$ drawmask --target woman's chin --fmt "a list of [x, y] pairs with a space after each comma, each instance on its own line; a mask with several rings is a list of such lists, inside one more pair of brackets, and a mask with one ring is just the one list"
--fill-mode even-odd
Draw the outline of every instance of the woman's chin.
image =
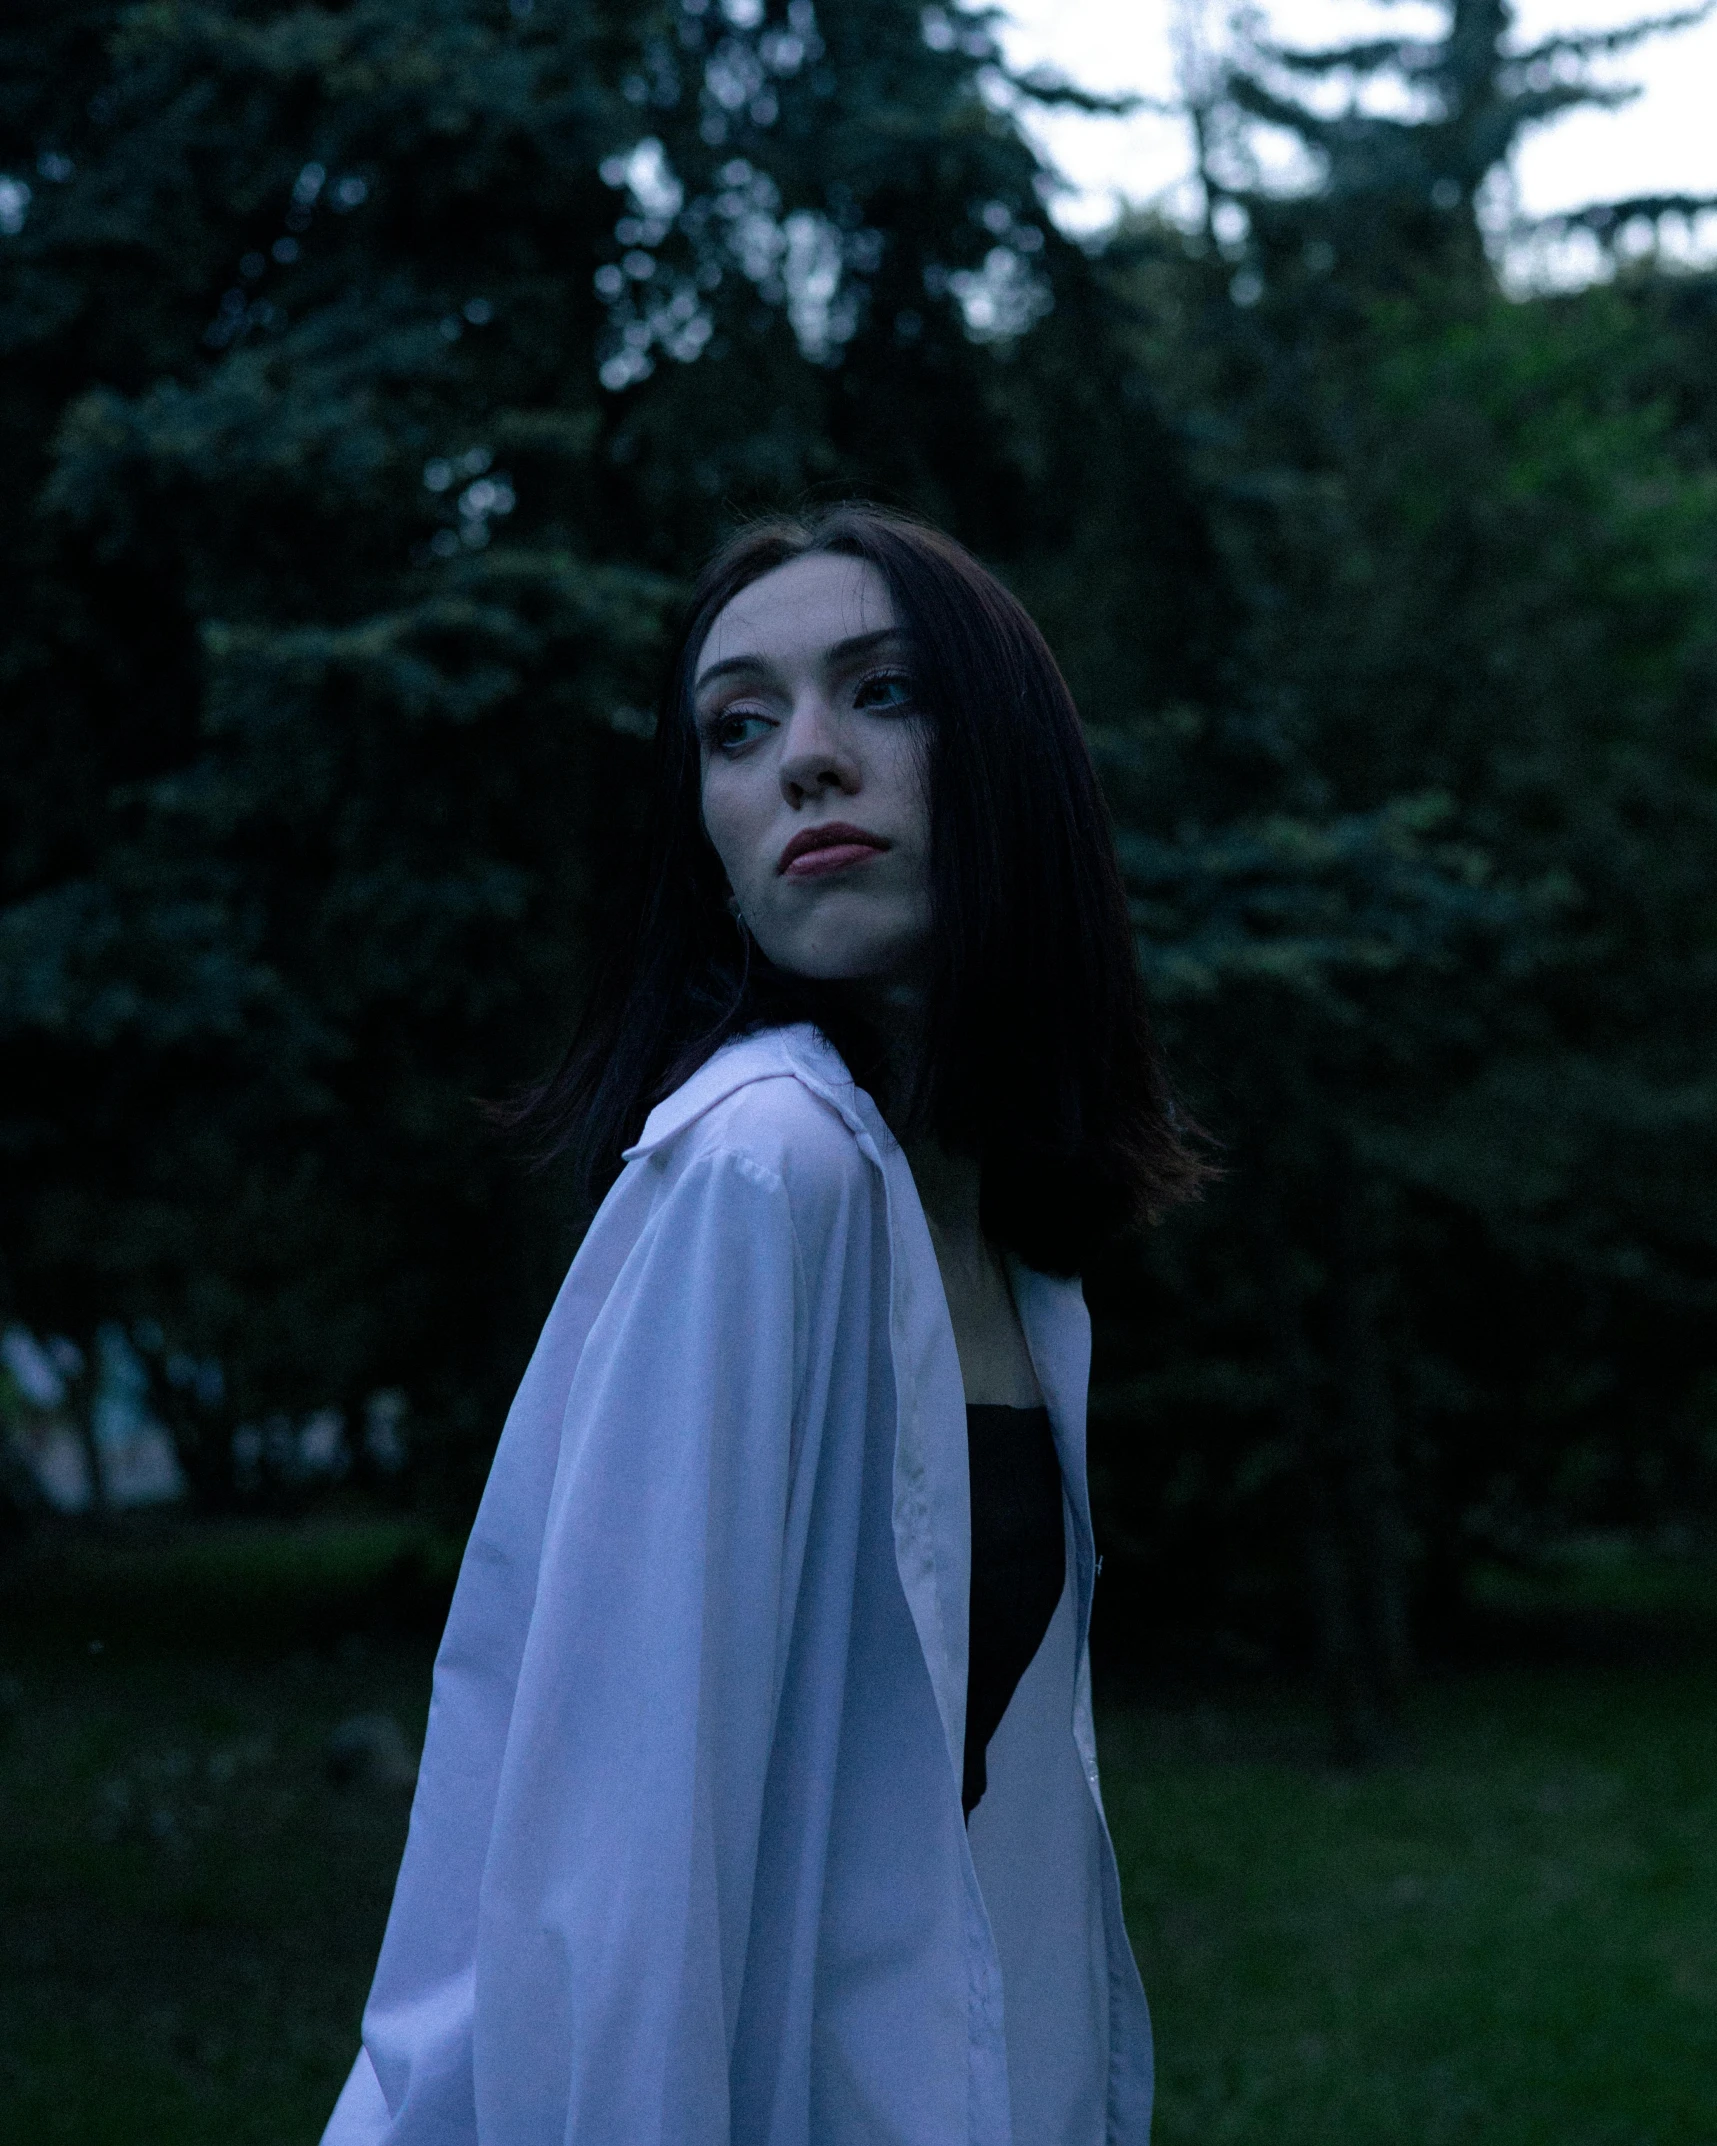
[[924, 956], [921, 947], [890, 942], [836, 946], [786, 947], [779, 952], [763, 947], [776, 968], [818, 983], [849, 984], [869, 990], [910, 988], [923, 970]]

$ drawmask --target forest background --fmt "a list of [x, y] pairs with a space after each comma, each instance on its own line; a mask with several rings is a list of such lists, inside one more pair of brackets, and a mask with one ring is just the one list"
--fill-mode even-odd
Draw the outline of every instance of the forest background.
[[[297, 1507], [314, 1495], [290, 1427], [340, 1410], [358, 1472], [458, 1529], [469, 1516], [509, 1395], [584, 1218], [497, 1142], [477, 1108], [554, 1062], [639, 829], [640, 773], [665, 626], [700, 557], [745, 514], [858, 492], [925, 512], [990, 561], [1039, 617], [1084, 710], [1115, 813], [1146, 972], [1187, 1104], [1220, 1144], [1221, 1183], [1097, 1273], [1093, 1449], [1112, 1663], [1192, 1642], [1256, 1659], [1319, 1658], [1353, 1751], [1379, 1743], [1411, 1660], [1460, 1647], [1485, 1573], [1534, 1571], [1593, 1530], [1707, 1548], [1717, 1490], [1717, 275], [1660, 256], [1653, 238], [1693, 201], [1599, 205], [1585, 216], [1615, 272], [1581, 291], [1505, 290], [1486, 218], [1514, 142], [1592, 91], [1585, 69], [1616, 37], [1513, 46], [1506, 0], [1450, 0], [1444, 35], [1296, 55], [1236, 39], [1193, 88], [1206, 211], [1194, 229], [1140, 214], [1078, 244], [1057, 230], [1018, 104], [1078, 93], [1007, 73], [983, 15], [892, 0], [354, 0], [345, 7], [16, 0], [0, 33], [0, 419], [11, 504], [0, 524], [6, 760], [0, 927], [0, 1318], [83, 1344], [115, 1321], [136, 1339], [201, 1510]], [[1258, 123], [1297, 135], [1321, 176], [1291, 198], [1263, 189], [1247, 141]], [[355, 1448], [375, 1395], [406, 1396], [412, 1464], [403, 1480]], [[1356, 80], [1405, 90], [1385, 117], [1325, 94]]]

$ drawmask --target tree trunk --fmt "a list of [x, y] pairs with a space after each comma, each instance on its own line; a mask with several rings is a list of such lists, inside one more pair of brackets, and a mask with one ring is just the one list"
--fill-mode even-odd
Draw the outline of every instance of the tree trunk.
[[1384, 1285], [1383, 1250], [1373, 1191], [1346, 1145], [1337, 1151], [1334, 1167], [1333, 1317], [1347, 1495], [1347, 1532], [1351, 1545], [1358, 1625], [1370, 1689], [1384, 1735], [1394, 1735], [1410, 1661], [1406, 1597], [1406, 1540], [1398, 1461], [1398, 1429], [1379, 1314]]
[[1333, 1752], [1340, 1764], [1368, 1765], [1387, 1757], [1397, 1739], [1400, 1701], [1409, 1663], [1405, 1579], [1405, 1538], [1399, 1486], [1396, 1425], [1380, 1321], [1381, 1251], [1368, 1188], [1344, 1145], [1335, 1154], [1327, 1182], [1330, 1204], [1330, 1358], [1322, 1362], [1308, 1331], [1305, 1287], [1297, 1271], [1285, 1211], [1273, 1215], [1265, 1263], [1284, 1429], [1300, 1462], [1303, 1492], [1304, 1550], [1320, 1670], [1329, 1706]]
[[1333, 1444], [1321, 1370], [1307, 1337], [1303, 1297], [1284, 1217], [1276, 1217], [1266, 1249], [1268, 1292], [1283, 1428], [1298, 1459], [1303, 1492], [1304, 1557], [1319, 1668], [1328, 1704], [1334, 1753], [1341, 1764], [1361, 1763], [1371, 1756], [1375, 1741], [1363, 1657], [1355, 1624], [1351, 1573], [1342, 1524], [1341, 1468]]
[[101, 1383], [95, 1361], [86, 1357], [84, 1367], [68, 1377], [66, 1381], [69, 1410], [83, 1450], [89, 1484], [91, 1517], [100, 1519], [108, 1513], [109, 1503], [104, 1465], [96, 1430], [95, 1409]]

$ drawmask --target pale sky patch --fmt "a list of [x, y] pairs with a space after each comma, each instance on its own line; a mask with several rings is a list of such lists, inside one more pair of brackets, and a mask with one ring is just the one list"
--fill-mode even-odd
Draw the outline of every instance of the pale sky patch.
[[[1717, 20], [1716, 16], [1696, 28], [1656, 39], [1593, 70], [1599, 80], [1639, 83], [1642, 95], [1619, 111], [1579, 110], [1530, 133], [1517, 153], [1511, 179], [1522, 215], [1536, 218], [1598, 200], [1662, 193], [1717, 194]], [[1047, 63], [1084, 88], [1172, 100], [1186, 53], [1220, 38], [1227, 10], [1195, 0], [1008, 0], [1004, 47], [1015, 68]], [[1191, 143], [1184, 119], [1147, 112], [1119, 118], [1035, 111], [1026, 120], [1032, 135], [1072, 186], [1055, 210], [1066, 229], [1090, 230], [1106, 222], [1123, 202], [1156, 203], [1183, 214], [1194, 205]], [[1444, 11], [1425, 0], [1268, 0], [1258, 11], [1271, 33], [1284, 42], [1320, 46], [1395, 34], [1436, 34]], [[1516, 35], [1525, 44], [1557, 32], [1616, 26], [1643, 12], [1610, 0], [1519, 0]], [[1692, 233], [1666, 232], [1669, 248], [1717, 260], [1717, 214]], [[1590, 271], [1597, 256], [1575, 244], [1551, 266], [1558, 280]], [[1294, 175], [1291, 146], [1266, 141], [1261, 146], [1286, 180]]]

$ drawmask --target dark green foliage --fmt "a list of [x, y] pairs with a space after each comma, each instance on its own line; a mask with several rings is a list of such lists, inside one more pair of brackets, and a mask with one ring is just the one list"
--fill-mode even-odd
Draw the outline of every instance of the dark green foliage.
[[20, 1309], [74, 1328], [100, 1303], [147, 1311], [234, 1367], [240, 1406], [353, 1396], [380, 1377], [481, 1449], [576, 1219], [533, 1220], [470, 1105], [532, 1072], [566, 1029], [593, 890], [620, 870], [634, 813], [630, 773], [671, 584], [741, 505], [859, 481], [920, 497], [957, 520], [956, 483], [1018, 520], [1024, 483], [994, 407], [997, 359], [966, 335], [956, 287], [992, 258], [1016, 271], [995, 302], [1033, 312], [1049, 257], [1074, 276], [1084, 265], [1040, 220], [1029, 153], [974, 88], [987, 37], [934, 52], [898, 7], [845, 12], [822, 29], [801, 3], [741, 31], [695, 12], [388, 3], [337, 10], [168, 6], [84, 14], [80, 88], [66, 86], [68, 25], [11, 43], [8, 166], [38, 175], [25, 228], [6, 243], [3, 329], [25, 508], [10, 524], [9, 703], [18, 711], [6, 913], [12, 1264]]
[[[1639, 1520], [1710, 1483], [1695, 1395], [1717, 1280], [1717, 1101], [1711, 875], [1717, 493], [1709, 460], [1659, 385], [1678, 352], [1615, 293], [1519, 304], [1497, 292], [1477, 240], [1472, 196], [1500, 141], [1543, 109], [1495, 52], [1505, 10], [1455, 7], [1449, 43], [1392, 61], [1442, 88], [1440, 122], [1294, 120], [1327, 163], [1327, 184], [1302, 201], [1229, 191], [1226, 246], [1141, 227], [1108, 253], [1142, 358], [1178, 398], [1236, 604], [1228, 673], [1215, 701], [1121, 716], [1109, 745], [1147, 941], [1183, 1059], [1208, 1069], [1201, 1107], [1231, 1142], [1232, 1187], [1158, 1265], [1180, 1319], [1120, 1339], [1106, 1462], [1149, 1531], [1136, 1549], [1186, 1593], [1192, 1556], [1225, 1574], [1242, 1624], [1281, 1614], [1285, 1555], [1306, 1562], [1306, 1597], [1356, 1746], [1374, 1743], [1404, 1665], [1408, 1586], [1447, 1636], [1461, 1565], [1480, 1542], [1524, 1553], [1538, 1531], [1601, 1515]], [[1299, 109], [1239, 76], [1237, 103], [1284, 123]], [[1175, 1427], [1141, 1447], [1122, 1431], [1155, 1403]], [[1659, 278], [1666, 312], [1696, 319], [1679, 286]], [[1176, 800], [1173, 840], [1151, 829], [1165, 792]], [[1471, 128], [1490, 146], [1462, 167]]]
[[[173, 1345], [223, 1359], [241, 1415], [405, 1389], [467, 1500], [579, 1218], [499, 1152], [473, 1108], [553, 1059], [635, 830], [637, 753], [666, 615], [698, 556], [743, 512], [859, 490], [925, 510], [998, 565], [1042, 619], [1094, 727], [1157, 997], [1192, 1106], [1222, 1144], [1222, 1187], [1091, 1279], [1100, 1328], [1095, 1422], [1116, 1645], [1177, 1619], [1276, 1646], [1317, 1637], [1356, 1746], [1381, 1736], [1414, 1632], [1449, 1637], [1476, 1548], [1520, 1554], [1568, 1523], [1685, 1517], [1709, 1498], [1717, 1035], [1712, 902], [1717, 489], [1713, 279], [1638, 266], [1609, 289], [1520, 302], [1498, 291], [1474, 207], [1519, 131], [1580, 96], [1589, 38], [1510, 58], [1502, 0], [1455, 0], [1446, 38], [1314, 56], [1256, 54], [1213, 88], [1202, 116], [1214, 213], [1202, 234], [1135, 221], [1088, 254], [1046, 222], [1032, 153], [983, 88], [996, 53], [981, 20], [888, 0], [633, 9], [567, 0], [375, 0], [325, 7], [16, 8], [0, 38], [0, 168], [33, 192], [0, 253], [0, 420], [15, 497], [0, 537], [8, 764], [0, 919], [1, 1237], [10, 1312], [84, 1336], [101, 1316], [155, 1317]], [[1344, 68], [1414, 77], [1424, 117], [1324, 119], [1294, 88]], [[1249, 113], [1298, 129], [1323, 177], [1295, 199], [1249, 186], [1234, 149]]]

